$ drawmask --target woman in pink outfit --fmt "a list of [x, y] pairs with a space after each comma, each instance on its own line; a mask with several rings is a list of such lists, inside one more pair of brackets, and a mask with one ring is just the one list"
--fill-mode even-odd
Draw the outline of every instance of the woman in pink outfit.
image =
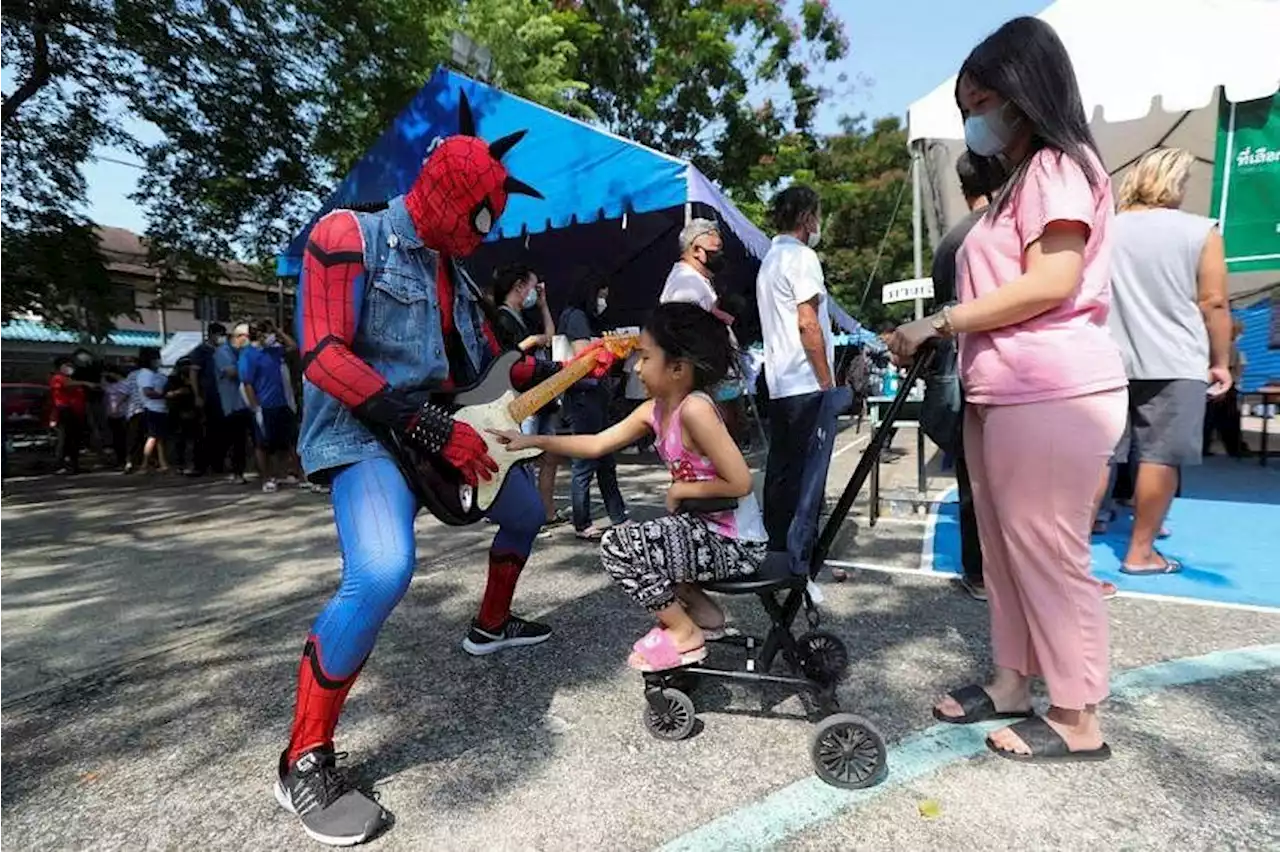
[[[1112, 208], [1109, 181], [1090, 132], [1070, 59], [1052, 27], [1033, 17], [1010, 20], [973, 50], [957, 75], [956, 98], [965, 120], [966, 143], [979, 167], [1009, 174], [998, 198], [968, 235], [958, 255], [959, 305], [895, 330], [889, 346], [906, 359], [929, 337], [959, 335], [961, 377], [967, 400], [964, 429], [990, 606], [994, 672], [988, 683], [955, 690], [935, 705], [934, 716], [947, 723], [966, 724], [996, 718], [1021, 719], [989, 736], [987, 746], [1003, 757], [1027, 761], [1106, 759], [1110, 753], [1099, 724], [1098, 705], [1108, 694], [1108, 623], [1100, 585], [1091, 577], [1089, 544], [1094, 489], [1126, 423], [1126, 378], [1120, 354], [1108, 331]], [[1042, 718], [1031, 713], [1031, 678], [1043, 677], [1052, 705]]]

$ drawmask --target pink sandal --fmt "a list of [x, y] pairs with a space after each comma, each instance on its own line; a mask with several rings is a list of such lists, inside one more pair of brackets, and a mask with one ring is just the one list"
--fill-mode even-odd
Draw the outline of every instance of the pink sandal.
[[633, 650], [642, 660], [638, 663], [628, 663], [634, 668], [643, 672], [663, 671], [699, 663], [708, 656], [705, 645], [683, 652], [677, 649], [669, 633], [661, 627], [656, 627], [633, 645]]

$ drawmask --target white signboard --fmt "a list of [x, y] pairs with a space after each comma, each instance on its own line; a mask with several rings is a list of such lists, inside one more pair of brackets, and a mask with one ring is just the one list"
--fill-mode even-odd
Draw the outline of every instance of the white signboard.
[[888, 304], [915, 300], [932, 299], [934, 295], [933, 282], [931, 278], [922, 278], [895, 282], [884, 286], [882, 293], [882, 304]]

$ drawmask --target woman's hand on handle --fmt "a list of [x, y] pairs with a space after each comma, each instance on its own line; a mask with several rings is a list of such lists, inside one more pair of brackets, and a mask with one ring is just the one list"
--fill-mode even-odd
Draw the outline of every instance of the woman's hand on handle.
[[901, 325], [888, 335], [885, 342], [891, 352], [899, 363], [909, 363], [921, 345], [938, 336], [938, 331], [934, 324], [933, 317], [925, 317]]

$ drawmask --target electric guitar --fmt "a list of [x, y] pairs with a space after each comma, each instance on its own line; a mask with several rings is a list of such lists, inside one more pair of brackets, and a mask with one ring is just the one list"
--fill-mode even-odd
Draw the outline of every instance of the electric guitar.
[[[500, 468], [487, 481], [481, 478], [474, 488], [463, 481], [461, 474], [444, 460], [410, 445], [396, 430], [382, 430], [378, 437], [391, 452], [421, 504], [443, 523], [458, 526], [476, 523], [496, 500], [509, 472], [515, 466], [542, 453], [532, 448], [515, 451], [500, 448], [488, 438], [486, 430], [519, 431], [523, 421], [553, 401], [596, 368], [598, 361], [593, 357], [580, 357], [527, 391], [518, 394], [510, 385], [510, 369], [526, 355], [510, 350], [496, 358], [476, 383], [464, 389], [446, 394], [430, 391], [409, 395], [415, 401], [427, 400], [450, 409], [455, 421], [465, 423], [487, 440], [491, 457]], [[636, 347], [638, 335], [605, 335], [602, 346], [620, 361]]]

